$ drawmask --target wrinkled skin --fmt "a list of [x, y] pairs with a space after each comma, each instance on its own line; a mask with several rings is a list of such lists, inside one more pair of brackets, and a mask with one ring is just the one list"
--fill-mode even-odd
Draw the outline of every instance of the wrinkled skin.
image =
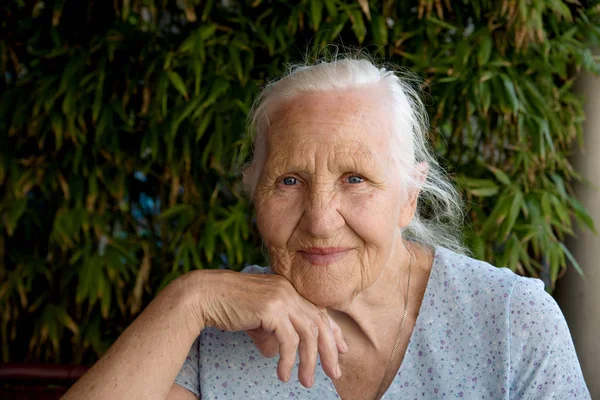
[[[337, 93], [317, 93], [300, 96], [284, 106], [272, 117], [265, 148], [259, 150], [251, 173], [258, 177], [254, 192], [258, 226], [269, 253], [272, 270], [291, 283], [299, 295], [322, 310], [339, 311], [354, 320], [360, 334], [375, 342], [374, 309], [381, 310], [381, 315], [398, 306], [397, 300], [406, 271], [400, 271], [399, 266], [405, 267], [408, 261], [406, 248], [401, 239], [401, 229], [409, 224], [415, 212], [417, 193], [405, 191], [395, 148], [398, 139], [392, 136], [391, 121], [379, 90]], [[312, 383], [317, 349], [314, 345], [306, 346], [300, 336], [300, 381], [308, 387]], [[274, 355], [282, 342], [271, 331], [260, 328], [248, 332], [264, 355]], [[338, 355], [320, 353], [325, 365], [338, 363]], [[333, 248], [333, 254], [315, 254], [315, 249]], [[417, 165], [417, 180], [424, 178], [426, 171]], [[339, 327], [332, 318], [332, 324], [336, 338]], [[347, 347], [338, 340], [338, 348]], [[378, 340], [389, 341], [389, 335]]]
[[[273, 270], [288, 279], [301, 295], [316, 305], [343, 310], [348, 308], [356, 296], [374, 283], [388, 264], [398, 262], [400, 253], [398, 248], [400, 229], [408, 224], [414, 212], [414, 205], [407, 199], [398, 165], [392, 151], [395, 145], [391, 130], [391, 123], [378, 90], [335, 93], [319, 93], [300, 96], [284, 107], [274, 116], [269, 130], [264, 162], [255, 191], [255, 200], [259, 230], [268, 249]], [[308, 261], [304, 249], [316, 248], [338, 248], [343, 250], [336, 260], [319, 262]]]
[[[397, 353], [404, 354], [426, 285], [432, 261], [432, 254], [416, 244], [402, 242], [401, 229], [409, 224], [415, 211], [418, 190], [405, 190], [405, 181], [409, 176], [418, 182], [427, 172], [411, 160], [411, 144], [395, 138], [391, 132], [392, 123], [400, 133], [408, 131], [399, 120], [392, 122], [387, 106], [391, 102], [378, 87], [340, 93], [318, 93], [299, 96], [269, 117], [271, 123], [263, 148], [258, 148], [255, 161], [247, 174], [258, 178], [253, 183], [258, 226], [268, 250], [274, 275], [243, 274], [224, 270], [201, 270], [188, 273], [171, 282], [125, 331], [102, 358], [64, 396], [71, 399], [142, 398], [195, 398], [191, 393], [172, 384], [193, 342], [203, 329], [210, 326], [230, 331], [247, 331], [264, 356], [280, 355], [277, 372], [281, 380], [288, 381], [298, 352], [300, 359], [298, 380], [307, 388], [313, 385], [317, 354], [341, 397], [349, 399], [372, 398], [380, 384], [397, 337], [401, 339]], [[403, 335], [398, 335], [402, 309], [407, 305], [408, 316]], [[407, 293], [408, 270], [412, 270], [413, 285]], [[396, 357], [393, 369], [397, 370], [402, 357]], [[393, 377], [392, 373], [383, 383], [387, 388]]]

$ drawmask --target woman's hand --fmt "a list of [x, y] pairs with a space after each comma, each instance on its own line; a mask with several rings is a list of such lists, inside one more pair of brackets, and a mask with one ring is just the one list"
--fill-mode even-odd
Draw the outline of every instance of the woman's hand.
[[264, 356], [273, 357], [279, 352], [280, 358], [277, 369], [278, 377], [283, 381], [289, 381], [298, 350], [300, 359], [298, 380], [306, 387], [312, 387], [318, 352], [325, 373], [332, 378], [339, 378], [341, 374], [338, 362], [338, 353], [344, 353], [348, 349], [339, 327], [328, 314], [325, 309], [320, 309], [300, 296], [291, 284], [284, 278], [277, 275], [245, 274], [228, 271], [201, 271], [203, 284], [205, 294], [201, 303], [201, 324], [229, 331], [246, 331]]

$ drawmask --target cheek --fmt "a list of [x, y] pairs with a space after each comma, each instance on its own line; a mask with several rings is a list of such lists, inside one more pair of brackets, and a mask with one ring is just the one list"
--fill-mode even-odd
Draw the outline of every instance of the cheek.
[[349, 197], [344, 203], [343, 208], [343, 215], [348, 225], [369, 245], [383, 246], [387, 243], [391, 242], [398, 221], [399, 209], [397, 205], [397, 200], [388, 195], [388, 193], [368, 193]]
[[258, 229], [263, 239], [268, 245], [278, 247], [285, 247], [297, 224], [302, 215], [301, 200], [290, 196], [280, 196], [274, 195], [262, 199], [258, 199], [256, 203]]

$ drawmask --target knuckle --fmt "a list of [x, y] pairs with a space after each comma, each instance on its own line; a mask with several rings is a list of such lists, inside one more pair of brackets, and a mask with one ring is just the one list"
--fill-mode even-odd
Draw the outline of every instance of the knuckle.
[[275, 314], [281, 311], [285, 304], [282, 298], [277, 296], [272, 296], [269, 300], [265, 305], [265, 311], [269, 314]]
[[319, 310], [319, 317], [322, 323], [328, 326], [330, 325], [329, 320], [329, 318], [325, 311]]
[[298, 347], [300, 343], [300, 338], [298, 334], [296, 333], [294, 334], [293, 334], [291, 339], [291, 343], [294, 347]]
[[339, 334], [341, 333], [341, 329], [340, 328], [337, 324], [333, 323], [331, 325], [330, 323], [330, 328], [334, 334]]
[[319, 329], [318, 325], [314, 322], [311, 322], [309, 326], [309, 331], [312, 337], [317, 338], [319, 335]]

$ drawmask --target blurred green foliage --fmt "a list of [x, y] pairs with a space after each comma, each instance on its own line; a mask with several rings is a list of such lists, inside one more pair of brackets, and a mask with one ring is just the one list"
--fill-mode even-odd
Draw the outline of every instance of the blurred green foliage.
[[50, 1], [4, 1], [0, 26], [0, 328], [2, 361], [29, 359], [92, 363], [163, 286], [181, 274], [196, 268], [242, 267], [246, 263], [265, 262], [249, 205], [241, 190], [239, 166], [248, 156], [249, 143], [244, 134], [245, 117], [260, 86], [283, 71], [287, 63], [316, 55], [329, 43], [366, 47], [380, 58], [414, 70], [424, 78], [433, 130], [430, 138], [446, 166], [466, 194], [469, 222], [465, 233], [475, 256], [524, 274], [543, 277], [550, 289], [569, 260], [578, 268], [563, 243], [573, 232], [573, 223], [594, 230], [590, 216], [573, 195], [572, 182], [579, 178], [567, 159], [581, 141], [582, 101], [571, 89], [579, 70], [600, 72], [598, 61], [588, 48], [600, 40], [600, 10], [584, 1], [537, 0], [303, 1], [178, 0]]

